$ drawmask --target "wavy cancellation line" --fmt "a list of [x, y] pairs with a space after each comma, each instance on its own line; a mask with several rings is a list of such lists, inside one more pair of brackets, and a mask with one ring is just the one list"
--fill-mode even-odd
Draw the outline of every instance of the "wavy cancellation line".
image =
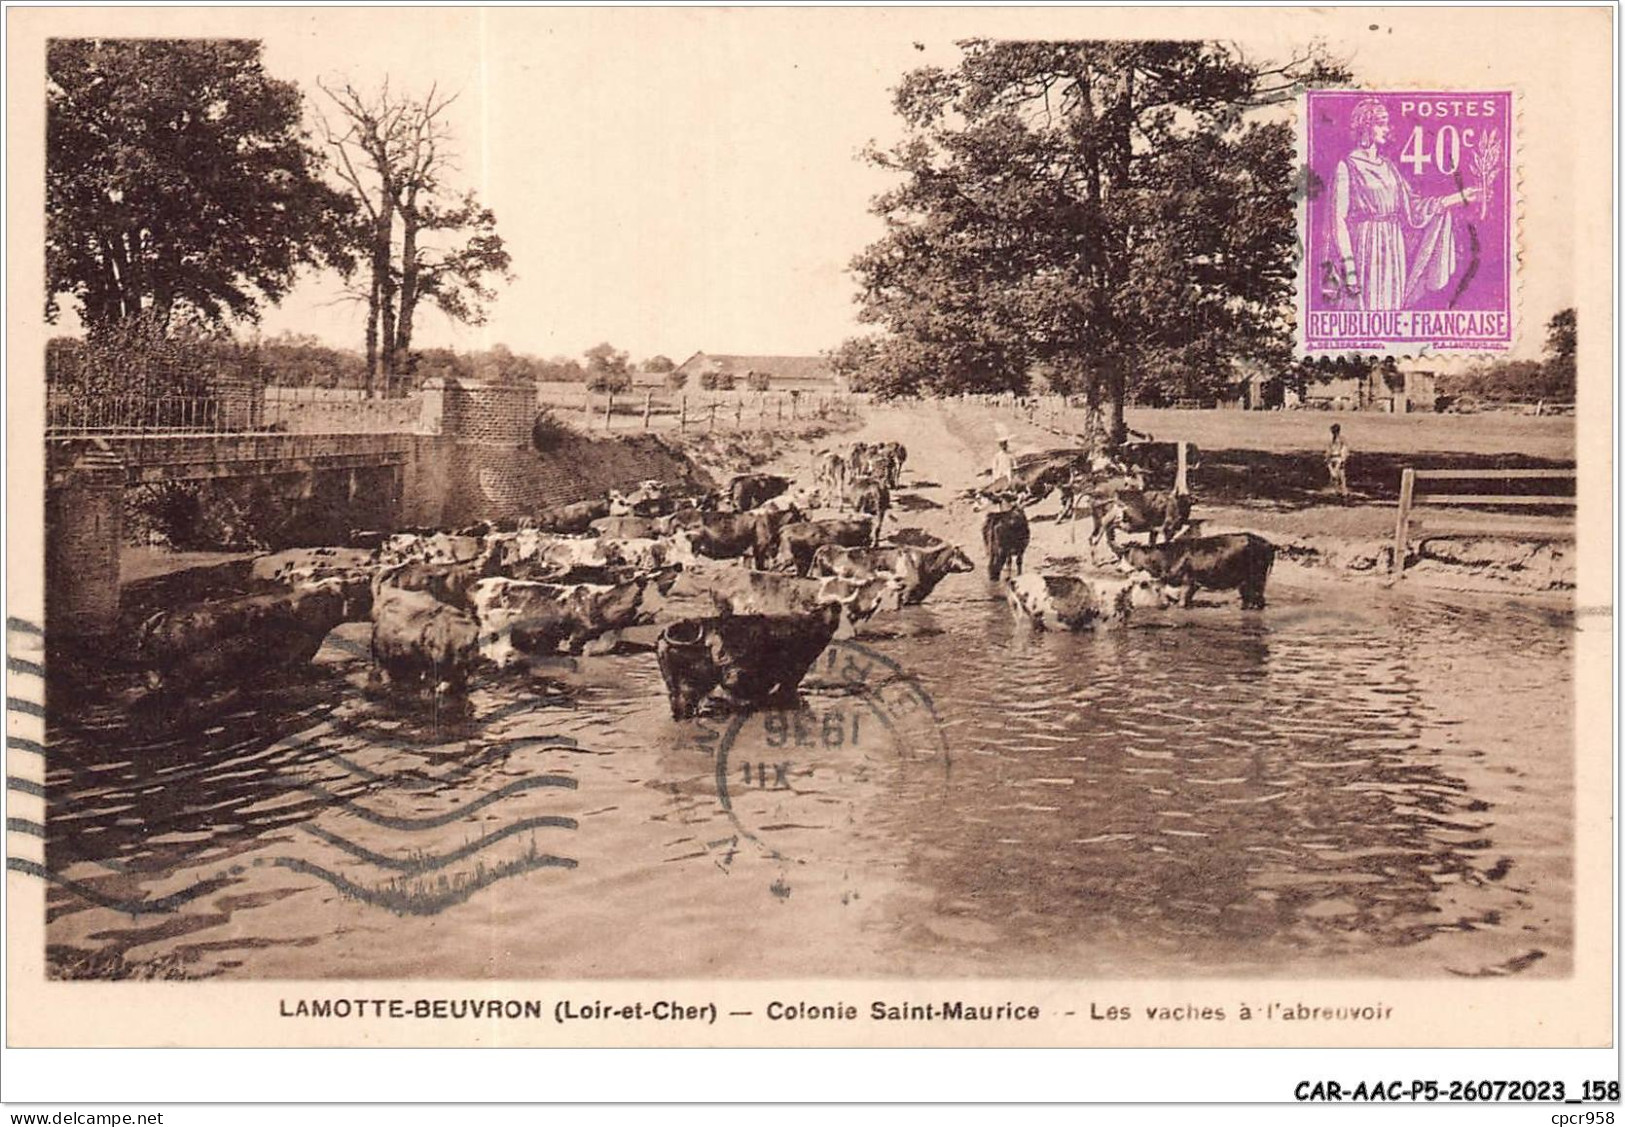
[[421, 855], [394, 857], [371, 850], [340, 835], [307, 823], [303, 828], [312, 836], [345, 852], [358, 859], [380, 867], [414, 875], [436, 870], [478, 854], [500, 841], [520, 833], [540, 828], [578, 829], [577, 820], [564, 816], [537, 816], [515, 822], [441, 856]]
[[264, 862], [324, 880], [347, 898], [404, 915], [433, 915], [464, 902], [480, 891], [504, 880], [544, 868], [575, 869], [579, 863], [572, 858], [536, 853], [533, 846], [526, 854], [488, 869], [480, 862], [471, 876], [454, 878], [440, 877], [435, 883], [412, 887], [395, 880], [382, 888], [367, 888], [323, 867], [298, 858], [278, 857]]
[[514, 794], [543, 787], [554, 787], [573, 790], [579, 785], [574, 778], [558, 775], [536, 775], [516, 781], [482, 795], [445, 813], [422, 818], [409, 818], [381, 813], [360, 805], [355, 800], [339, 797], [318, 784], [291, 783], [287, 789], [302, 789], [328, 800], [330, 806], [338, 808], [373, 824], [399, 830], [414, 831], [438, 828], [462, 819], [479, 810]]

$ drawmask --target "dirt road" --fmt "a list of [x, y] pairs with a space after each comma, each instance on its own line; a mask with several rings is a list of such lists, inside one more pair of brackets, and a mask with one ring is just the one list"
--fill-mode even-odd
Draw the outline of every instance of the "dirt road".
[[[1007, 410], [979, 405], [918, 402], [870, 406], [861, 429], [830, 437], [824, 444], [836, 448], [855, 440], [903, 442], [909, 452], [894, 506], [895, 527], [917, 526], [963, 546], [979, 561], [981, 515], [957, 497], [963, 490], [984, 481], [1001, 427], [1009, 431], [1016, 454], [1066, 445], [1062, 437]], [[1329, 497], [1324, 501], [1239, 500], [1221, 504], [1204, 497], [1204, 473], [1200, 467], [1191, 474], [1196, 514], [1206, 532], [1253, 530], [1281, 544], [1294, 544], [1323, 551], [1328, 562], [1358, 570], [1374, 570], [1372, 561], [1393, 538], [1395, 509], [1391, 500], [1340, 505]], [[1529, 550], [1562, 556], [1573, 535], [1573, 521], [1567, 517], [1440, 508], [1417, 509], [1412, 530], [1417, 537], [1464, 536], [1493, 537], [1534, 546]], [[1058, 502], [1051, 499], [1031, 509], [1033, 539], [1028, 562], [1037, 567], [1046, 558], [1070, 562], [1087, 555], [1089, 520], [1055, 524]], [[1538, 568], [1514, 567], [1511, 574], [1468, 575], [1464, 569], [1425, 568], [1415, 576], [1424, 583], [1477, 588], [1479, 579], [1531, 589], [1562, 585], [1561, 574], [1554, 581], [1553, 562], [1543, 558]], [[791, 448], [773, 463], [773, 469], [810, 481], [813, 449]], [[1554, 563], [1558, 574], [1570, 565], [1561, 558]]]

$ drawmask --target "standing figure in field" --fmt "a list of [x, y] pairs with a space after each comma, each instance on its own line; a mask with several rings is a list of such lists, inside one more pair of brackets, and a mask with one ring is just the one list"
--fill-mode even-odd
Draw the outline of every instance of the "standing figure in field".
[[[1450, 209], [1477, 201], [1483, 189], [1470, 186], [1445, 197], [1416, 196], [1396, 165], [1380, 151], [1392, 137], [1388, 111], [1381, 101], [1369, 97], [1356, 104], [1349, 119], [1355, 147], [1338, 163], [1333, 186], [1332, 241], [1340, 260], [1340, 276], [1345, 292], [1361, 310], [1396, 310], [1411, 307], [1423, 293], [1444, 290], [1457, 270], [1457, 242]], [[1406, 231], [1419, 232], [1414, 243], [1407, 247]]]
[[1000, 427], [997, 439], [997, 446], [990, 465], [990, 471], [992, 478], [992, 489], [1008, 488], [1015, 469], [1015, 458], [1010, 448], [1011, 437], [1007, 431]]
[[1338, 495], [1341, 500], [1346, 501], [1348, 497], [1348, 490], [1346, 472], [1347, 463], [1351, 452], [1348, 444], [1342, 436], [1340, 424], [1333, 423], [1330, 429], [1331, 438], [1324, 455], [1329, 477], [1329, 485]]

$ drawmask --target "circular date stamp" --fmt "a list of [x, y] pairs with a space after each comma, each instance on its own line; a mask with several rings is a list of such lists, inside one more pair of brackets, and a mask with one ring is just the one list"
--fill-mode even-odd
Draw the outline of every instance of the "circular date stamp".
[[816, 837], [832, 830], [857, 833], [874, 821], [898, 788], [918, 784], [949, 769], [950, 755], [943, 724], [931, 694], [920, 679], [883, 654], [853, 641], [833, 641], [803, 680], [801, 698], [795, 706], [754, 708], [734, 714], [720, 730], [702, 731], [700, 739], [714, 754], [717, 799], [739, 836], [756, 844], [777, 861], [797, 861]]

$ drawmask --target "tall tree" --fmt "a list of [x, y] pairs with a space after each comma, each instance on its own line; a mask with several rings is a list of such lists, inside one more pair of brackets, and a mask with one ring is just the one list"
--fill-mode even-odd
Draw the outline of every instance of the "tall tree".
[[411, 353], [417, 310], [425, 298], [452, 320], [468, 324], [484, 324], [486, 304], [496, 296], [488, 277], [507, 278], [511, 260], [496, 229], [495, 215], [469, 192], [456, 195], [445, 180], [453, 168], [446, 112], [456, 99], [433, 88], [421, 99], [395, 92], [387, 82], [370, 95], [347, 83], [321, 87], [339, 113], [337, 122], [322, 116], [323, 135], [333, 151], [336, 174], [357, 202], [360, 219], [351, 232], [369, 267], [356, 293], [367, 302], [365, 346], [373, 386], [385, 385]]
[[342, 230], [351, 204], [320, 177], [321, 158], [301, 129], [302, 103], [298, 87], [265, 74], [258, 41], [53, 39], [47, 47], [47, 135], [46, 200], [47, 320], [55, 321], [64, 295], [79, 301], [81, 318], [91, 330], [147, 312], [162, 326], [177, 312], [213, 323], [255, 319], [262, 305], [283, 298], [302, 265], [341, 264], [348, 258]]
[[1227, 45], [1197, 42], [1112, 41], [1016, 42], [970, 40], [954, 70], [927, 67], [906, 74], [893, 99], [908, 135], [889, 150], [870, 150], [871, 162], [902, 177], [900, 185], [876, 198], [873, 210], [886, 221], [886, 235], [855, 259], [862, 319], [888, 330], [872, 347], [869, 382], [883, 393], [1025, 389], [1035, 365], [1044, 364], [1056, 379], [1081, 388], [1109, 414], [1109, 439], [1122, 441], [1125, 394], [1138, 382], [1225, 382], [1236, 357], [1287, 357], [1295, 234], [1293, 144], [1288, 124], [1251, 119], [1248, 111], [1289, 97], [1301, 84], [1341, 80], [1343, 73], [1312, 50], [1279, 66], [1252, 62]]
[[1573, 400], [1576, 393], [1577, 318], [1575, 308], [1567, 308], [1555, 314], [1548, 322], [1543, 378], [1545, 393], [1554, 398]]

